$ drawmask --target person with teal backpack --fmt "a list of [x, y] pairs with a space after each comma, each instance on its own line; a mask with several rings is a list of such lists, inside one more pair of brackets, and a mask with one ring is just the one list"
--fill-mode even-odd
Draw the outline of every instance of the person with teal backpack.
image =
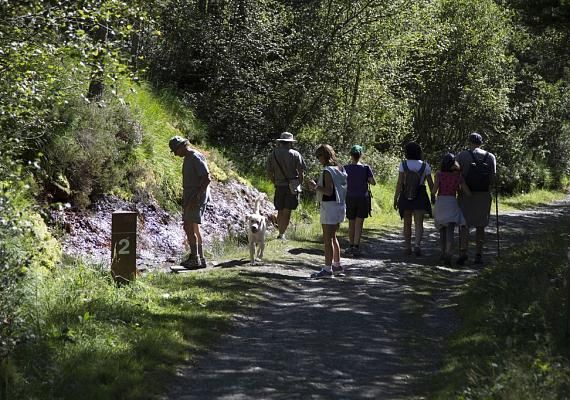
[[431, 166], [427, 162], [422, 160], [422, 151], [421, 146], [417, 143], [412, 141], [406, 144], [405, 149], [405, 153], [406, 159], [402, 161], [399, 167], [399, 173], [394, 198], [394, 208], [398, 210], [400, 215], [404, 222], [403, 232], [404, 240], [404, 250], [406, 255], [412, 254], [411, 240], [412, 232], [411, 226], [413, 217], [415, 228], [415, 239], [414, 252], [416, 256], [421, 256], [421, 242], [423, 234], [423, 219], [426, 214], [432, 215], [430, 199], [427, 194], [426, 185], [426, 181], [429, 186], [432, 199], [435, 200], [433, 179], [431, 173]]

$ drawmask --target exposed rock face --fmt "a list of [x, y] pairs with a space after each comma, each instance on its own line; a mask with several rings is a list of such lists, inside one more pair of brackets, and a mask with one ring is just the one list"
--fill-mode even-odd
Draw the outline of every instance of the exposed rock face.
[[[186, 238], [183, 230], [180, 212], [172, 216], [153, 201], [128, 202], [111, 196], [104, 196], [94, 201], [87, 211], [79, 211], [72, 208], [52, 212], [53, 225], [62, 229], [63, 233], [62, 241], [64, 253], [109, 265], [111, 261], [111, 218], [114, 211], [134, 211], [138, 213], [137, 232], [137, 268], [143, 269], [177, 262], [185, 252]], [[262, 195], [261, 210], [262, 215], [270, 216], [275, 213], [272, 202], [267, 196], [256, 189], [233, 180], [226, 183], [211, 182], [211, 202], [208, 204], [201, 232], [207, 249], [215, 240], [224, 240], [229, 234], [245, 240], [244, 216], [253, 211], [255, 200], [258, 196]], [[273, 229], [269, 222], [269, 229]]]

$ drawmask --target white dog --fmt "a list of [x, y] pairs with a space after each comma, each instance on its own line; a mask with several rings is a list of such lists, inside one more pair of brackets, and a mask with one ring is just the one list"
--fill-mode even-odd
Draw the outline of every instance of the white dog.
[[[262, 196], [261, 194], [255, 201], [254, 212], [246, 216], [246, 225], [250, 255], [250, 263], [255, 266], [255, 262], [262, 259], [265, 245], [266, 230], [267, 226], [266, 217], [260, 214], [260, 204]], [[257, 253], [256, 250], [256, 244], [257, 246]]]

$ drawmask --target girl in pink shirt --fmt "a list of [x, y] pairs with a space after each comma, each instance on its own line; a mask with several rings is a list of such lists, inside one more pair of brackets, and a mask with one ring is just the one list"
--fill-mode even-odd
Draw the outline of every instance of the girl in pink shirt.
[[434, 191], [437, 197], [435, 202], [434, 217], [436, 227], [440, 233], [440, 241], [442, 253], [442, 258], [446, 265], [451, 265], [452, 249], [455, 225], [464, 226], [465, 221], [457, 200], [457, 195], [460, 190], [470, 196], [470, 192], [460, 172], [460, 168], [453, 154], [449, 153], [442, 158], [440, 171], [438, 171], [435, 178]]

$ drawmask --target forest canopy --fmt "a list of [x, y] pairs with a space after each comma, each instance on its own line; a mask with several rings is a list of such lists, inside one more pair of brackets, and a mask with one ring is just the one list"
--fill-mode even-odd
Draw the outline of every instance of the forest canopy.
[[[250, 159], [253, 154], [263, 153], [282, 130], [293, 131], [303, 151], [312, 151], [317, 143], [326, 142], [343, 152], [356, 141], [378, 155], [400, 156], [402, 144], [413, 139], [422, 144], [427, 158], [436, 164], [442, 152], [461, 150], [468, 132], [479, 131], [484, 137], [486, 147], [498, 155], [501, 192], [521, 192], [534, 187], [557, 187], [569, 166], [569, 37], [570, 4], [568, 0], [446, 0], [304, 1], [262, 0], [195, 1], [165, 0], [141, 1], [97, 0], [67, 1], [0, 1], [0, 146], [3, 155], [26, 161], [34, 160], [44, 147], [54, 142], [71, 120], [69, 109], [78, 102], [106, 104], [123, 78], [148, 80], [158, 91], [168, 86], [185, 106], [193, 109], [205, 124], [207, 133], [187, 132], [191, 138], [225, 148], [237, 158]], [[128, 138], [127, 150], [137, 144]]]

